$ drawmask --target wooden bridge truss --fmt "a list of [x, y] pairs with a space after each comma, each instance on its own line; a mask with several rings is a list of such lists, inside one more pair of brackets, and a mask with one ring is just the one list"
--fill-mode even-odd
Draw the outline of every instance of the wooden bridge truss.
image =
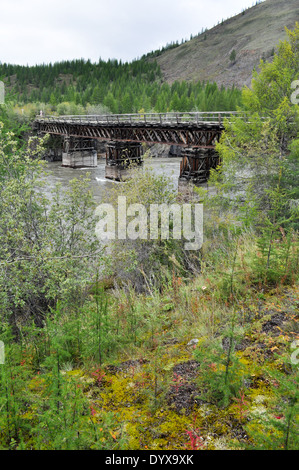
[[110, 166], [114, 166], [116, 165], [123, 168], [126, 168], [131, 165], [142, 165], [142, 148], [140, 143], [136, 143], [116, 142], [112, 142], [108, 142], [107, 146], [106, 157], [106, 164]]
[[64, 139], [63, 144], [63, 148], [64, 152], [70, 152], [87, 151], [94, 150], [96, 144], [89, 139], [82, 138], [80, 139], [70, 136], [66, 135]]

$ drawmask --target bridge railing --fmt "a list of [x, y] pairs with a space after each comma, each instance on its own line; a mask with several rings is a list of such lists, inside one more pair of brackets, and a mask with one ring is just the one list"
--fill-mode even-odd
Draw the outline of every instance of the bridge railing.
[[88, 115], [66, 115], [56, 116], [52, 115], [48, 116], [36, 116], [36, 121], [76, 123], [89, 124], [87, 123], [112, 124], [132, 124], [136, 123], [143, 124], [181, 124], [188, 123], [192, 124], [211, 123], [221, 124], [225, 118], [236, 116], [242, 117], [244, 115], [239, 112], [170, 112], [168, 113], [149, 113], [127, 114]]

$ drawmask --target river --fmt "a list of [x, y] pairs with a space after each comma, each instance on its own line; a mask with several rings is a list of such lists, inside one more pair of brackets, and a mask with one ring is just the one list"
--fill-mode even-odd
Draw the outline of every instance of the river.
[[[85, 176], [89, 172], [90, 183], [96, 203], [100, 203], [103, 199], [104, 194], [117, 184], [125, 184], [113, 181], [105, 178], [105, 168], [106, 162], [104, 158], [98, 158], [98, 166], [94, 168], [86, 168], [74, 169], [61, 166], [61, 162], [46, 162], [46, 171], [51, 173], [47, 177], [47, 184], [45, 190], [46, 194], [50, 196], [52, 190], [57, 183], [61, 183], [63, 188], [66, 188], [71, 180], [75, 178], [80, 178], [81, 175]], [[164, 174], [170, 177], [173, 183], [175, 190], [178, 186], [178, 181], [180, 169], [180, 158], [177, 157], [173, 158], [155, 158], [145, 159], [143, 166], [144, 168], [148, 167], [152, 168], [157, 175]]]

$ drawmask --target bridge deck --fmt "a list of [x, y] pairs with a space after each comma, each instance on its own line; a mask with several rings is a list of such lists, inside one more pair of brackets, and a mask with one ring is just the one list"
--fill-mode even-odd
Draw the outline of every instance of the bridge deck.
[[114, 124], [129, 125], [141, 125], [152, 124], [165, 125], [190, 124], [196, 126], [201, 126], [205, 124], [215, 125], [219, 125], [223, 124], [224, 119], [234, 116], [238, 116], [241, 117], [242, 113], [234, 112], [173, 112], [171, 113], [149, 113], [127, 114], [90, 115], [40, 116], [36, 116], [35, 122], [38, 123], [62, 123], [69, 124], [110, 125]]

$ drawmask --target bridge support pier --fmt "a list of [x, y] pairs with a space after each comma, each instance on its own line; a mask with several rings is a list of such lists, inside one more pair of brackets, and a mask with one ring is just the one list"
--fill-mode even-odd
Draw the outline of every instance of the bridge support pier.
[[50, 162], [55, 162], [62, 161], [63, 145], [63, 140], [60, 136], [50, 135], [50, 137], [46, 144], [43, 158], [47, 161]]
[[97, 167], [97, 154], [96, 147], [92, 139], [80, 139], [67, 136], [64, 139], [62, 158], [62, 166], [67, 167], [75, 168], [90, 167]]
[[208, 179], [211, 169], [215, 169], [219, 163], [219, 157], [214, 149], [190, 148], [184, 148], [182, 152], [182, 159], [180, 167], [180, 179], [182, 180], [191, 181], [196, 184], [205, 183]]
[[183, 197], [189, 198], [193, 193], [193, 186], [203, 184], [207, 182], [211, 169], [216, 169], [219, 164], [219, 157], [214, 148], [207, 149], [199, 148], [184, 148], [182, 151], [182, 158], [180, 168], [180, 175], [178, 185], [178, 190]]
[[124, 181], [130, 178], [130, 169], [139, 166], [143, 163], [142, 154], [142, 145], [138, 142], [124, 142], [112, 141], [107, 144], [106, 157], [105, 178], [117, 181]]

